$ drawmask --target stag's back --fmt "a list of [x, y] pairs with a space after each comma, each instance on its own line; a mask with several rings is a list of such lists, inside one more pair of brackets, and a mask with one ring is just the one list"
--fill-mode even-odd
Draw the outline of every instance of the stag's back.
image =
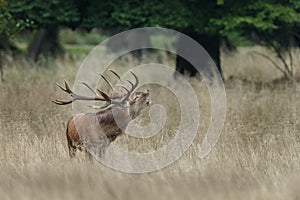
[[111, 108], [107, 110], [98, 112], [99, 113], [93, 113], [81, 114], [73, 116], [69, 121], [67, 129], [67, 135], [72, 141], [76, 141], [77, 145], [86, 142], [90, 142], [94, 143], [99, 141], [100, 137], [102, 140], [104, 135], [108, 140], [108, 142], [112, 142], [116, 137], [117, 135], [121, 134], [126, 127], [130, 120], [130, 117], [128, 113], [125, 108], [119, 107], [114, 107], [116, 108]]

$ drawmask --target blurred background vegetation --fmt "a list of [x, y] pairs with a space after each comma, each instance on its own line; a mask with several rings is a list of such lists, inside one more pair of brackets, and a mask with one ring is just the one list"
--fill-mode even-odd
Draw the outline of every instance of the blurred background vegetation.
[[[82, 1], [70, 0], [51, 0], [46, 2], [42, 0], [0, 0], [0, 43], [1, 55], [11, 54], [24, 56], [32, 63], [36, 62], [42, 57], [56, 57], [65, 53], [72, 55], [81, 54], [86, 54], [96, 45], [112, 34], [129, 29], [148, 26], [170, 28], [185, 33], [200, 43], [208, 52], [214, 60], [218, 68], [222, 74], [221, 51], [231, 52], [242, 46], [264, 46], [275, 56], [271, 56], [265, 51], [253, 51], [251, 52], [265, 59], [281, 74], [283, 80], [295, 80], [298, 54], [297, 50], [300, 45], [300, 0], [247, 0], [243, 1], [225, 0], [175, 0], [171, 1], [163, 0], [142, 1], [134, 0], [128, 0], [124, 2], [119, 0], [104, 1], [98, 0], [86, 0]], [[194, 69], [185, 61], [178, 57], [176, 68], [182, 73], [189, 72], [190, 75], [194, 75]], [[136, 57], [141, 56], [141, 52], [137, 52]], [[4, 58], [0, 66], [2, 72]], [[154, 41], [149, 38], [149, 43]]]

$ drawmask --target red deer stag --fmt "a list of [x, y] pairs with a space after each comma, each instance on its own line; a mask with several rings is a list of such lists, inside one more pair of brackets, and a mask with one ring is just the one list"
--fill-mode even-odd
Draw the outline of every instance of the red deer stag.
[[[70, 157], [73, 158], [77, 150], [84, 150], [89, 157], [93, 156], [99, 158], [103, 156], [108, 145], [116, 139], [126, 128], [130, 121], [140, 115], [144, 108], [150, 105], [149, 90], [133, 92], [137, 87], [139, 82], [137, 77], [132, 71], [131, 73], [135, 79], [135, 84], [128, 80], [127, 81], [131, 86], [130, 90], [120, 84], [119, 88], [121, 88], [126, 92], [122, 92], [113, 87], [111, 83], [101, 74], [101, 76], [110, 87], [112, 91], [109, 95], [99, 89], [95, 90], [84, 82], [80, 82], [91, 91], [93, 92], [94, 97], [83, 96], [75, 93], [71, 90], [67, 82], [65, 80], [65, 88], [59, 85], [57, 86], [60, 88], [71, 96], [71, 100], [61, 100], [57, 99], [52, 101], [54, 103], [60, 105], [66, 105], [78, 100], [95, 101], [105, 101], [105, 104], [101, 106], [94, 106], [94, 107], [102, 110], [96, 113], [89, 113], [73, 115], [68, 122], [66, 133]], [[120, 75], [111, 70], [110, 71], [120, 79]]]

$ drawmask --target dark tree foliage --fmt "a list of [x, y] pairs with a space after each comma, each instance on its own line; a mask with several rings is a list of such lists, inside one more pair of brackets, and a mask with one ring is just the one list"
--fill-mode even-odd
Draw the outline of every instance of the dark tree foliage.
[[2, 0], [0, 0], [0, 81], [4, 81], [3, 72], [3, 51], [8, 51], [13, 50], [15, 49], [14, 45], [10, 42], [10, 38], [13, 33], [17, 31], [16, 21], [14, 20], [8, 11], [6, 1]]
[[224, 4], [224, 8], [226, 11], [220, 19], [210, 19], [212, 25], [218, 29], [221, 36], [230, 37], [233, 33], [237, 33], [247, 39], [261, 45], [267, 46], [276, 53], [277, 57], [281, 60], [284, 67], [280, 67], [278, 64], [274, 63], [268, 55], [261, 55], [275, 64], [274, 66], [283, 73], [284, 77], [288, 79], [294, 75], [293, 64], [288, 64], [284, 55], [286, 52], [291, 57], [288, 59], [292, 60], [291, 54], [289, 51], [294, 47], [299, 45], [300, 38], [299, 34], [300, 14], [300, 1], [296, 0], [250, 0], [238, 2], [233, 0], [227, 0]]
[[[285, 66], [284, 75], [291, 76], [292, 72], [282, 57], [281, 53], [300, 43], [299, 29], [300, 19], [300, 0], [246, 0], [242, 1], [228, 0], [209, 1], [205, 0], [181, 0], [167, 1], [161, 0], [145, 1], [129, 0], [125, 2], [114, 0], [109, 2], [109, 12], [104, 14], [102, 20], [98, 20], [99, 26], [107, 28], [119, 27], [121, 29], [134, 28], [144, 26], [157, 26], [175, 29], [183, 32], [195, 39], [205, 48], [215, 61], [220, 70], [220, 40], [225, 40], [233, 47], [238, 44], [236, 38], [240, 37], [271, 48], [282, 60]], [[193, 70], [193, 68], [181, 64], [185, 62], [180, 62], [181, 67]], [[194, 74], [192, 70], [190, 74]]]
[[[37, 53], [43, 51], [53, 51], [58, 44], [56, 35], [53, 31], [58, 31], [59, 26], [65, 26], [73, 29], [78, 28], [83, 28], [89, 30], [96, 27], [116, 32], [133, 28], [150, 26], [170, 28], [185, 33], [193, 38], [201, 44], [208, 52], [215, 61], [220, 70], [220, 48], [221, 40], [224, 40], [233, 47], [238, 44], [238, 38], [242, 38], [260, 44], [268, 46], [275, 51], [278, 55], [296, 45], [300, 45], [300, 33], [299, 29], [300, 19], [300, 0], [245, 0], [241, 1], [231, 0], [174, 0], [170, 1], [164, 0], [129, 0], [125, 1], [117, 0], [104, 1], [100, 0], [52, 0], [48, 1], [38, 0], [9, 0], [8, 9], [13, 19], [19, 21], [18, 25], [28, 28], [34, 29], [38, 29], [35, 41], [40, 38], [53, 35], [54, 37], [49, 44], [44, 45], [44, 43], [32, 45]], [[286, 71], [286, 76], [290, 76], [290, 72]], [[42, 50], [43, 45], [48, 48]]]
[[[218, 30], [210, 26], [209, 22], [209, 18], [218, 15], [220, 8], [216, 1], [185, 1], [175, 0], [171, 1], [161, 0], [144, 1], [134, 0], [125, 1], [125, 2], [118, 0], [113, 0], [105, 5], [100, 5], [102, 4], [94, 0], [94, 5], [89, 10], [103, 10], [105, 11], [94, 15], [91, 15], [82, 22], [86, 21], [89, 23], [83, 23], [85, 27], [90, 28], [86, 25], [99, 26], [105, 29], [111, 29], [123, 30], [140, 27], [145, 27], [149, 26], [154, 27], [161, 27], [174, 29], [188, 35], [200, 43], [209, 53], [215, 61], [218, 67], [220, 67], [220, 55], [219, 50], [220, 40]], [[189, 71], [191, 75], [195, 75], [195, 69], [187, 62], [179, 57], [177, 59], [177, 69], [181, 72]], [[104, 9], [98, 7], [98, 6], [108, 8]]]
[[23, 25], [29, 29], [35, 29], [37, 30], [34, 38], [31, 42], [28, 48], [28, 56], [30, 60], [36, 61], [41, 53], [46, 56], [52, 56], [56, 55], [60, 48], [58, 37], [59, 26], [65, 26], [75, 28], [79, 25], [80, 18], [80, 14], [75, 0], [53, 0], [49, 1], [37, 0], [11, 0], [8, 5], [10, 12], [16, 20], [21, 21]]

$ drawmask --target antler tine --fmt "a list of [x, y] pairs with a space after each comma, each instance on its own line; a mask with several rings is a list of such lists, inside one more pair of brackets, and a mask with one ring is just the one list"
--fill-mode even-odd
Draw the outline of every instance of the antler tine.
[[120, 76], [114, 71], [110, 69], [108, 70], [113, 73], [119, 80], [121, 80]]
[[67, 81], [64, 81], [65, 85], [65, 88], [57, 84], [57, 86], [65, 92], [69, 94], [71, 96], [71, 100], [59, 100], [61, 99], [52, 100], [52, 102], [58, 105], [64, 105], [69, 104], [75, 101], [80, 100], [97, 101], [105, 101], [104, 96], [103, 98], [98, 95], [89, 85], [83, 82], [81, 83], [84, 85], [89, 89], [90, 89], [95, 95], [96, 93], [95, 97], [90, 97], [79, 95], [73, 92], [70, 88], [69, 83], [68, 85]]
[[[115, 100], [112, 100], [110, 99], [111, 104], [121, 104], [125, 102], [130, 96], [133, 91], [138, 85], [139, 83], [138, 78], [134, 73], [130, 71], [133, 76], [134, 76], [135, 80], [135, 84], [134, 84], [129, 80], [126, 81], [131, 85], [131, 89], [129, 91], [125, 86], [119, 85], [117, 86], [121, 87], [126, 90], [127, 94], [120, 100], [119, 101]], [[101, 95], [105, 98], [102, 94], [101, 92]]]
[[71, 92], [73, 91], [71, 90], [69, 85], [65, 79], [64, 82], [66, 90], [64, 91]]
[[98, 73], [104, 80], [109, 86], [113, 91], [113, 86], [112, 86], [111, 82], [108, 81], [108, 79], [106, 79], [106, 77], [100, 73]]
[[131, 71], [130, 72], [134, 77], [136, 82], [135, 83], [133, 88], [132, 86], [132, 91], [131, 92], [138, 86], [139, 82], [138, 77], [137, 78], [136, 74]]
[[99, 89], [96, 90], [104, 97], [104, 98], [106, 102], [104, 105], [98, 107], [94, 107], [97, 108], [102, 109], [107, 107], [112, 104], [112, 101], [110, 97], [104, 92]]
[[131, 88], [135, 87], [134, 86], [134, 84], [129, 80], [126, 81], [131, 85]]
[[131, 70], [130, 73], [134, 76], [135, 80], [135, 83], [133, 83], [129, 80], [126, 81], [131, 85], [131, 88], [129, 92], [126, 88], [122, 87], [125, 89], [131, 94], [138, 85], [139, 83], [138, 78]]
[[[126, 90], [127, 94], [120, 100], [114, 100], [110, 99], [110, 104], [121, 104], [125, 102], [129, 97], [131, 93], [127, 88], [121, 85], [117, 85], [120, 87], [121, 87]], [[108, 100], [107, 103], [109, 102]]]
[[97, 109], [102, 109], [107, 107], [112, 104], [112, 101], [110, 97], [104, 92], [97, 88], [97, 92], [102, 95], [102, 96], [106, 102], [104, 105], [100, 106], [95, 106], [87, 105], [90, 107]]
[[[127, 90], [129, 93], [133, 93], [131, 92], [137, 87], [139, 83], [138, 78], [134, 73], [130, 71], [133, 76], [134, 76], [135, 80], [135, 84], [131, 83], [133, 82], [129, 80], [126, 81], [131, 85], [131, 87], [130, 91], [129, 91], [128, 90], [128, 89], [121, 85], [116, 85], [123, 88], [126, 90]], [[121, 80], [121, 79], [117, 73], [111, 70], [108, 71], [111, 71], [113, 73]]]
[[131, 93], [126, 87], [122, 85], [117, 85], [120, 87], [121, 87], [126, 90], [127, 93]]
[[[97, 89], [97, 93], [98, 93], [103, 97], [106, 102], [104, 105], [100, 106], [93, 107], [96, 108], [105, 108], [112, 104], [120, 104], [124, 102], [129, 97], [131, 92], [125, 87], [121, 85], [117, 85], [125, 89], [127, 93], [122, 99], [118, 101], [114, 100], [112, 100], [110, 96], [101, 90], [99, 89]], [[99, 73], [98, 73], [109, 86], [112, 90], [114, 90], [113, 85], [111, 83], [103, 74]], [[109, 69], [109, 71], [113, 73], [119, 80], [121, 80], [120, 76], [115, 72], [114, 71]], [[93, 89], [86, 84], [85, 83], [81, 83], [83, 84], [87, 87], [92, 91], [95, 92]], [[134, 84], [133, 83], [129, 81], [130, 85], [133, 87]]]
[[50, 101], [58, 105], [64, 105], [72, 103], [72, 100], [68, 101], [61, 100], [59, 99], [54, 99], [56, 100], [52, 100]]
[[86, 83], [82, 81], [80, 83], [86, 87], [96, 96], [98, 96], [97, 92], [89, 85]]
[[106, 102], [111, 102], [111, 98], [108, 96], [110, 95], [108, 95], [104, 92], [99, 89], [96, 90], [102, 95]]
[[67, 82], [65, 81], [67, 80], [64, 80], [65, 88], [57, 83], [56, 84], [59, 88], [68, 93], [72, 92]]

